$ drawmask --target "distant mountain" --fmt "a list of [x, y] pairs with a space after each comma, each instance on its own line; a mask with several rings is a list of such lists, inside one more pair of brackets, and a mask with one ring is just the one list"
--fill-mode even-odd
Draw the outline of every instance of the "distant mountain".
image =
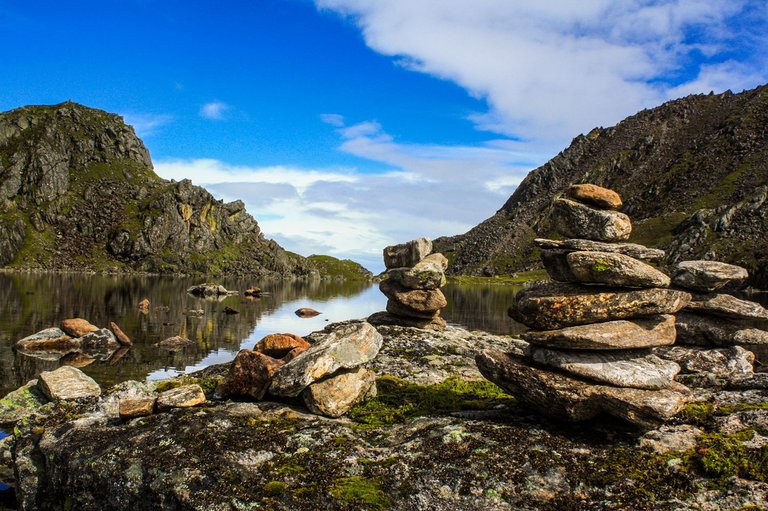
[[746, 266], [752, 275], [752, 284], [768, 288], [768, 113], [768, 84], [746, 92], [689, 96], [633, 115], [611, 128], [597, 128], [575, 138], [570, 146], [547, 163], [531, 172], [497, 213], [465, 234], [436, 240], [437, 248], [449, 255], [451, 274], [484, 275], [508, 274], [537, 267], [538, 253], [531, 244], [534, 237], [549, 237], [553, 235], [549, 220], [552, 200], [573, 183], [590, 182], [614, 189], [624, 197], [624, 210], [634, 221], [632, 241], [668, 250], [668, 263], [695, 258], [718, 259]]
[[164, 180], [155, 174], [149, 154], [142, 142], [120, 116], [69, 102], [57, 105], [24, 107], [0, 114], [0, 266], [63, 270], [217, 274], [283, 277], [317, 275], [318, 269], [304, 258], [286, 251], [275, 242], [264, 237], [253, 217], [247, 213], [241, 200], [225, 204], [188, 180], [178, 182]]

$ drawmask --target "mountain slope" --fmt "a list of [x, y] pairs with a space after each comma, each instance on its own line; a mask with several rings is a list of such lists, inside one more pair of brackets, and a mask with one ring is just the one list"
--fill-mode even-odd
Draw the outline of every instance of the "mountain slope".
[[0, 114], [0, 265], [18, 268], [220, 274], [258, 276], [298, 276], [318, 273], [303, 257], [289, 253], [262, 235], [256, 221], [245, 210], [242, 201], [224, 203], [188, 180], [179, 182], [163, 180], [154, 173], [148, 151], [134, 132], [119, 116], [66, 101], [60, 105], [24, 107]]
[[766, 197], [768, 193], [768, 85], [738, 94], [730, 93], [690, 96], [633, 115], [610, 129], [597, 128], [575, 138], [570, 146], [544, 165], [531, 172], [497, 213], [465, 234], [436, 240], [437, 248], [450, 254], [452, 274], [485, 275], [505, 274], [536, 267], [538, 253], [532, 246], [532, 238], [553, 236], [549, 220], [552, 200], [573, 183], [590, 182], [614, 189], [624, 197], [624, 210], [634, 222], [632, 241], [669, 250], [667, 264], [681, 259], [708, 258], [724, 260], [747, 266], [753, 275], [753, 284], [768, 287], [768, 220], [766, 216]]

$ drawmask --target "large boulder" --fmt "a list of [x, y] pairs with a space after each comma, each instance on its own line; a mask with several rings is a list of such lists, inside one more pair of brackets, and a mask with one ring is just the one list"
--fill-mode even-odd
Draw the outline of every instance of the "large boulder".
[[664, 288], [654, 288], [630, 290], [590, 287], [554, 282], [542, 282], [521, 290], [515, 297], [515, 305], [509, 309], [509, 315], [514, 319], [532, 328], [545, 330], [556, 329], [575, 325], [664, 314], [672, 314], [683, 308], [690, 300], [690, 293]]
[[118, 349], [121, 345], [112, 331], [106, 328], [101, 328], [86, 334], [80, 338], [80, 343], [82, 351], [89, 354], [96, 354], [109, 355], [114, 351]]
[[298, 396], [306, 387], [313, 383], [333, 374], [340, 369], [352, 369], [373, 360], [380, 350], [383, 339], [373, 326], [366, 322], [350, 322], [331, 325], [332, 329], [324, 339], [298, 355], [275, 372], [269, 391], [272, 395], [288, 397]]
[[284, 363], [261, 352], [249, 350], [241, 350], [237, 355], [232, 363], [228, 375], [219, 388], [221, 394], [227, 396], [248, 396], [258, 400], [263, 399], [271, 385], [273, 376]]
[[97, 397], [101, 395], [101, 388], [93, 379], [78, 369], [70, 366], [63, 366], [53, 371], [48, 371], [42, 372], [39, 376], [38, 387], [45, 396], [51, 400], [73, 400], [88, 397]]
[[624, 287], [668, 287], [670, 283], [670, 278], [662, 272], [643, 262], [623, 254], [606, 252], [583, 251], [568, 253], [566, 257], [571, 271], [578, 281], [585, 283], [596, 283]]
[[254, 350], [276, 359], [281, 359], [289, 353], [297, 349], [303, 351], [310, 347], [310, 344], [301, 337], [297, 335], [289, 333], [276, 333], [274, 334], [269, 334], [263, 338], [255, 345]]
[[659, 389], [668, 387], [681, 367], [675, 362], [662, 359], [646, 350], [626, 351], [588, 351], [556, 350], [545, 348], [531, 347], [529, 356], [538, 363], [568, 372], [574, 375], [594, 381], [604, 383], [618, 387], [627, 387], [645, 389]]
[[541, 238], [536, 238], [533, 243], [538, 247], [544, 249], [556, 249], [568, 251], [586, 251], [609, 252], [620, 253], [640, 260], [651, 261], [659, 261], [663, 259], [665, 255], [665, 251], [660, 249], [646, 247], [642, 245], [631, 243], [609, 243], [583, 239], [577, 239], [553, 240]]
[[448, 261], [440, 254], [431, 254], [421, 261], [412, 267], [398, 268], [393, 268], [387, 271], [387, 278], [409, 289], [424, 289], [428, 290], [437, 289], [446, 284], [443, 261]]
[[411, 267], [415, 265], [432, 252], [432, 242], [427, 238], [420, 238], [401, 244], [388, 246], [383, 249], [383, 256], [386, 269], [394, 268]]
[[620, 209], [623, 203], [620, 195], [616, 192], [612, 190], [592, 184], [574, 184], [567, 189], [565, 195], [572, 199], [600, 209]]
[[572, 238], [584, 238], [592, 240], [610, 242], [628, 240], [632, 229], [628, 215], [615, 211], [594, 209], [580, 203], [567, 199], [561, 198], [555, 200], [551, 218], [554, 228], [564, 236]]
[[561, 373], [532, 367], [521, 357], [493, 350], [484, 350], [475, 357], [478, 367], [485, 377], [517, 397], [527, 405], [543, 415], [574, 421], [580, 421], [592, 418], [604, 412], [639, 425], [654, 427], [676, 415], [691, 398], [691, 394], [686, 387], [673, 383], [668, 389], [652, 390], [595, 385]]
[[707, 346], [758, 345], [768, 345], [768, 332], [737, 321], [701, 314], [685, 312], [680, 312], [676, 317], [677, 342], [681, 344]]
[[354, 405], [375, 396], [376, 392], [374, 372], [364, 368], [358, 368], [352, 370], [342, 371], [324, 380], [310, 384], [301, 394], [306, 406], [314, 413], [330, 417], [339, 417], [345, 414]]
[[711, 292], [720, 288], [733, 281], [741, 281], [748, 278], [748, 274], [747, 270], [741, 267], [734, 265], [716, 261], [702, 260], [694, 260], [690, 261], [682, 261], [675, 266], [672, 277], [674, 284], [680, 287], [700, 292]]
[[382, 293], [388, 298], [414, 310], [422, 312], [435, 312], [447, 307], [447, 301], [444, 295], [439, 289], [425, 290], [407, 288], [395, 282], [388, 280], [380, 282], [379, 287]]
[[531, 343], [539, 346], [564, 349], [607, 350], [646, 348], [670, 345], [674, 344], [676, 336], [675, 323], [675, 317], [671, 315], [660, 315], [631, 320], [620, 320], [567, 327], [562, 329], [542, 331], [529, 331], [521, 334], [521, 338]]
[[64, 331], [59, 328], [48, 328], [17, 341], [16, 346], [17, 349], [27, 351], [50, 351], [64, 353], [79, 349], [80, 345], [80, 340], [69, 336]]
[[739, 299], [731, 295], [725, 294], [712, 294], [708, 295], [694, 295], [691, 301], [684, 310], [723, 317], [733, 319], [747, 319], [768, 320], [768, 311], [761, 305], [755, 302]]

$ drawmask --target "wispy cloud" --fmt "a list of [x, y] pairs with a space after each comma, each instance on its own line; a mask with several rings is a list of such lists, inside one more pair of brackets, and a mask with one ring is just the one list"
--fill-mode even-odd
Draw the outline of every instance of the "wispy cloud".
[[213, 101], [202, 105], [198, 114], [203, 118], [211, 120], [224, 120], [226, 114], [231, 108], [231, 106], [221, 101]]
[[158, 131], [162, 127], [169, 124], [173, 121], [173, 116], [166, 114], [140, 113], [132, 112], [130, 113], [121, 113], [127, 124], [133, 126], [138, 136], [142, 138], [150, 137]]
[[345, 121], [344, 117], [342, 115], [333, 113], [325, 113], [320, 115], [320, 119], [325, 123], [334, 126], [339, 127], [344, 125]]

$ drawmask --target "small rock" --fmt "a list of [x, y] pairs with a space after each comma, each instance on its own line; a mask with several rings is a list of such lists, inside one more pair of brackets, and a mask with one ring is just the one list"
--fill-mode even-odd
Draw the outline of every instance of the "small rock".
[[150, 303], [149, 299], [144, 298], [146, 299], [141, 300], [138, 305], [138, 308], [141, 313], [146, 314], [149, 312], [150, 307]]
[[195, 342], [180, 336], [173, 336], [157, 343], [153, 346], [164, 349], [168, 351], [177, 351], [186, 348], [190, 347], [195, 346]]
[[621, 320], [568, 327], [559, 330], [537, 331], [531, 331], [521, 334], [521, 338], [535, 345], [553, 348], [570, 349], [603, 350], [645, 348], [670, 345], [674, 344], [676, 336], [675, 323], [675, 317], [670, 314], [632, 320]]
[[39, 377], [38, 386], [42, 393], [50, 400], [72, 400], [87, 397], [97, 397], [101, 395], [101, 388], [94, 380], [78, 369], [70, 366], [64, 366], [52, 371], [46, 372], [42, 372]]
[[81, 352], [70, 352], [61, 357], [59, 360], [60, 367], [65, 365], [70, 366], [77, 368], [81, 368], [89, 365], [95, 361], [95, 358]]
[[649, 431], [640, 438], [640, 446], [646, 448], [650, 448], [659, 454], [663, 454], [670, 451], [686, 451], [696, 446], [696, 438], [704, 432], [697, 427], [690, 425], [684, 424], [682, 425], [666, 425], [662, 426], [658, 429]]
[[110, 322], [110, 327], [115, 336], [120, 344], [123, 346], [131, 347], [133, 344], [130, 338], [120, 329], [118, 325], [113, 322]]
[[447, 307], [447, 301], [440, 289], [426, 290], [409, 289], [395, 282], [386, 279], [379, 284], [379, 288], [383, 294], [392, 300], [396, 301], [405, 306], [416, 311], [423, 312], [435, 312]]
[[269, 392], [277, 396], [291, 397], [299, 395], [308, 385], [334, 373], [340, 369], [352, 369], [372, 360], [378, 353], [383, 341], [382, 336], [368, 322], [353, 322], [336, 327], [322, 342], [312, 346], [278, 369], [274, 376]]
[[565, 193], [566, 196], [572, 199], [600, 209], [619, 209], [623, 205], [622, 200], [619, 194], [612, 190], [592, 184], [574, 184], [569, 187]]
[[252, 287], [248, 289], [244, 292], [244, 296], [256, 297], [260, 297], [261, 296], [263, 292], [261, 288], [257, 287]]
[[675, 285], [688, 289], [701, 292], [712, 292], [722, 287], [731, 282], [736, 281], [744, 280], [749, 277], [747, 270], [741, 267], [716, 261], [700, 260], [682, 261], [675, 267], [672, 278]]
[[206, 397], [200, 385], [196, 384], [192, 384], [174, 388], [161, 393], [157, 398], [157, 408], [160, 410], [167, 410], [173, 408], [184, 408], [197, 406], [206, 402]]
[[606, 383], [618, 387], [625, 387], [645, 389], [660, 389], [668, 387], [681, 367], [673, 361], [661, 359], [645, 350], [599, 351], [586, 351], [556, 350], [544, 348], [530, 347], [530, 356], [533, 360], [541, 364], [568, 372], [574, 375], [598, 382]]
[[567, 199], [561, 198], [554, 201], [554, 207], [551, 217], [554, 228], [566, 237], [575, 238], [584, 238], [592, 240], [610, 242], [627, 240], [631, 232], [631, 223], [628, 216], [620, 212], [594, 209], [577, 202]]
[[663, 259], [666, 254], [663, 250], [653, 248], [649, 248], [642, 245], [630, 243], [608, 243], [590, 240], [582, 239], [550, 240], [549, 239], [537, 238], [533, 241], [538, 248], [571, 251], [587, 251], [610, 252], [620, 253], [640, 260], [649, 261], [659, 261]]
[[670, 283], [670, 278], [662, 272], [643, 262], [625, 255], [616, 253], [589, 251], [591, 252], [569, 252], [566, 257], [571, 271], [578, 281], [586, 283], [596, 283], [624, 287], [638, 287], [642, 288], [651, 287], [668, 287]]
[[432, 242], [427, 238], [420, 238], [403, 244], [389, 246], [383, 249], [383, 255], [384, 261], [386, 269], [394, 268], [411, 267], [415, 265], [432, 252]]
[[311, 308], [300, 308], [295, 311], [296, 315], [302, 318], [307, 318], [314, 317], [322, 313], [318, 311]]
[[216, 297], [220, 295], [226, 295], [231, 293], [223, 286], [218, 284], [208, 283], [204, 283], [192, 286], [187, 289], [187, 293], [200, 297]]
[[186, 315], [194, 317], [201, 317], [205, 314], [203, 309], [191, 309], [186, 311]]
[[74, 318], [63, 320], [60, 326], [62, 331], [71, 336], [77, 338], [82, 337], [87, 334], [98, 330], [100, 328], [81, 318]]
[[224, 313], [228, 315], [232, 315], [239, 314], [239, 311], [231, 307], [227, 306], [224, 309]]
[[113, 333], [108, 329], [104, 328], [102, 329], [98, 329], [85, 335], [80, 338], [81, 344], [81, 348], [84, 352], [93, 353], [102, 353], [111, 352], [119, 348], [120, 344]]
[[58, 328], [49, 328], [36, 333], [20, 340], [16, 343], [16, 348], [20, 350], [33, 351], [44, 351], [67, 352], [80, 349], [80, 340], [72, 338], [64, 333], [64, 331]]
[[272, 382], [274, 374], [284, 363], [263, 353], [250, 350], [241, 350], [237, 355], [226, 378], [219, 388], [219, 392], [225, 396], [249, 396], [258, 400], [262, 399], [266, 394]]
[[302, 393], [302, 397], [306, 405], [313, 413], [335, 418], [344, 415], [353, 405], [375, 396], [375, 373], [367, 369], [358, 368], [353, 370], [343, 371], [321, 381], [310, 384]]
[[723, 317], [733, 319], [747, 319], [768, 320], [768, 311], [761, 305], [755, 302], [739, 299], [731, 295], [723, 294], [715, 294], [711, 295], [694, 295], [691, 301], [684, 310]]
[[267, 335], [263, 338], [255, 345], [254, 350], [277, 359], [281, 359], [289, 353], [296, 349], [301, 349], [294, 356], [310, 347], [310, 344], [305, 341], [302, 337], [289, 333], [276, 333]]
[[119, 417], [125, 420], [133, 418], [151, 415], [154, 411], [157, 399], [156, 397], [148, 397], [144, 398], [124, 399], [119, 400]]

